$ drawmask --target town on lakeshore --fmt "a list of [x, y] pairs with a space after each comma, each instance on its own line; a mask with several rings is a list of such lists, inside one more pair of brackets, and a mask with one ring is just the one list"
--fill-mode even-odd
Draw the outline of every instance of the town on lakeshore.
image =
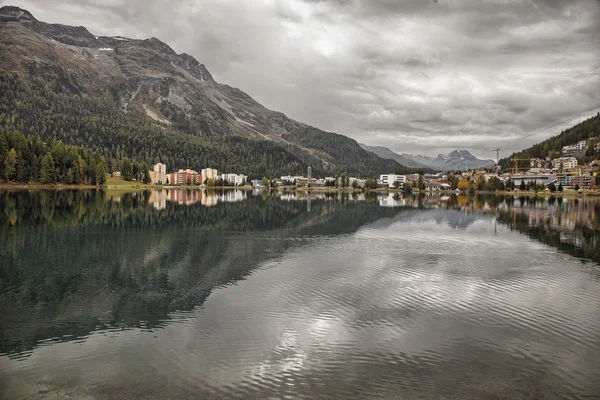
[[[545, 159], [535, 158], [512, 158], [510, 171], [502, 172], [498, 165], [480, 169], [422, 174], [418, 173], [402, 174], [389, 173], [370, 178], [345, 176], [312, 177], [311, 167], [307, 171], [307, 176], [299, 175], [288, 175], [277, 178], [264, 177], [260, 179], [248, 180], [248, 175], [232, 173], [222, 173], [212, 168], [204, 168], [200, 172], [188, 168], [168, 173], [166, 164], [156, 163], [146, 176], [149, 184], [161, 186], [232, 187], [272, 188], [277, 187], [293, 188], [301, 190], [318, 189], [332, 190], [339, 189], [370, 190], [435, 191], [488, 191], [493, 192], [507, 190], [545, 192], [561, 192], [565, 190], [574, 190], [580, 192], [598, 191], [600, 185], [599, 160], [595, 160], [587, 164], [580, 164], [578, 161], [588, 148], [588, 140], [583, 140], [573, 145], [563, 147], [560, 156], [554, 158], [549, 154]], [[125, 172], [116, 171], [111, 174], [115, 177], [122, 177]], [[600, 152], [600, 143], [593, 143], [595, 152]], [[524, 163], [528, 163], [526, 167], [521, 167]], [[125, 180], [137, 180], [133, 178]]]

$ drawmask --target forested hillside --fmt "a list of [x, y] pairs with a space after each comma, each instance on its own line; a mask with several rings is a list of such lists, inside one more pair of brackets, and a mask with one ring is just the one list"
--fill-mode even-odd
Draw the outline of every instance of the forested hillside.
[[509, 169], [512, 165], [511, 159], [516, 158], [545, 158], [548, 154], [555, 158], [562, 155], [562, 147], [575, 144], [580, 141], [584, 140], [588, 140], [587, 149], [580, 162], [589, 162], [599, 157], [598, 153], [596, 149], [596, 144], [600, 143], [600, 112], [598, 114], [562, 132], [558, 135], [536, 144], [519, 152], [513, 153], [510, 157], [499, 160], [499, 163], [503, 169]]
[[51, 144], [47, 144], [34, 136], [27, 138], [19, 132], [0, 129], [0, 180], [7, 182], [40, 182], [46, 184], [64, 183], [69, 184], [86, 184], [93, 185], [106, 183], [106, 160], [97, 152], [93, 153], [78, 146], [68, 146], [59, 141], [55, 141]]
[[44, 141], [59, 140], [65, 143], [84, 147], [105, 157], [107, 161], [107, 169], [112, 172], [120, 169], [120, 160], [124, 157], [129, 157], [135, 162], [145, 162], [149, 165], [161, 161], [173, 169], [189, 167], [199, 169], [209, 166], [220, 170], [246, 172], [250, 177], [274, 176], [292, 173], [301, 174], [310, 164], [316, 173], [323, 173], [323, 163], [299, 149], [269, 141], [257, 141], [234, 136], [212, 139], [181, 133], [175, 130], [153, 124], [145, 117], [134, 112], [124, 113], [109, 103], [82, 95], [76, 95], [53, 88], [40, 79], [27, 80], [18, 74], [0, 75], [0, 126], [35, 136]]

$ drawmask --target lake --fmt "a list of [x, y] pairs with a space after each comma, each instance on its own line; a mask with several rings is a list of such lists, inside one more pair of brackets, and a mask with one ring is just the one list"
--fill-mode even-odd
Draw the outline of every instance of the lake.
[[270, 194], [250, 191], [201, 192], [193, 189], [131, 192], [67, 191], [0, 191], [0, 399], [60, 399], [330, 398], [469, 399], [600, 398], [600, 202], [578, 198], [534, 198], [506, 196], [420, 196], [345, 194]]

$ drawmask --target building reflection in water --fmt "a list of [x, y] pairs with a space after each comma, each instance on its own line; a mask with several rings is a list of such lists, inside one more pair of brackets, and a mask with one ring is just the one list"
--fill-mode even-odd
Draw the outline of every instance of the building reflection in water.
[[248, 196], [247, 191], [237, 190], [227, 190], [218, 192], [209, 190], [187, 189], [160, 189], [151, 191], [149, 201], [156, 210], [161, 210], [166, 208], [167, 202], [171, 202], [180, 205], [190, 205], [198, 203], [204, 206], [209, 207], [215, 206], [220, 202], [236, 202], [245, 200]]

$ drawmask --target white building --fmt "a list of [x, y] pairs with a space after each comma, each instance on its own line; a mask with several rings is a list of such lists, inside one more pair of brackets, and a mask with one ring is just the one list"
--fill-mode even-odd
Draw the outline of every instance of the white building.
[[570, 156], [580, 154], [582, 154], [585, 149], [586, 149], [587, 145], [587, 140], [583, 140], [573, 145], [565, 146], [563, 146], [562, 151], [563, 155], [566, 156]]
[[285, 184], [293, 184], [296, 182], [303, 181], [307, 181], [307, 178], [305, 178], [302, 176], [281, 176], [281, 181]]
[[156, 163], [153, 168], [153, 171], [150, 171], [151, 183], [154, 184], [166, 184], [167, 180], [167, 170], [166, 165], [161, 163]]
[[218, 171], [215, 169], [210, 168], [206, 168], [201, 170], [202, 182], [204, 185], [208, 179], [217, 179]]
[[245, 184], [247, 180], [247, 176], [240, 174], [234, 174], [228, 173], [230, 174], [224, 174], [218, 175], [218, 179], [222, 179], [228, 183], [228, 184], [236, 186], [241, 186]]
[[565, 170], [573, 169], [577, 167], [578, 163], [576, 158], [572, 157], [561, 157], [553, 160], [552, 161], [553, 170], [557, 171], [560, 170], [562, 163], [562, 169]]
[[406, 181], [406, 175], [385, 174], [387, 175], [380, 175], [379, 183], [383, 185], [387, 185], [389, 188], [393, 188], [395, 182], [399, 182], [402, 187]]

